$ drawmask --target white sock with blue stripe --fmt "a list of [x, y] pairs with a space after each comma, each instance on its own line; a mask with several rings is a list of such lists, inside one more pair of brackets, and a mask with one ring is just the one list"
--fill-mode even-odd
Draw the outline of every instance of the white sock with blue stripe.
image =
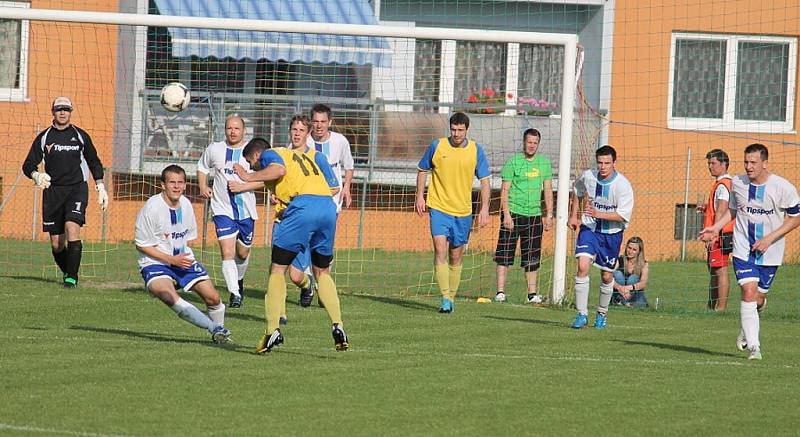
[[222, 260], [222, 270], [223, 276], [225, 280], [228, 291], [234, 295], [239, 296], [238, 278], [239, 279], [237, 266], [235, 261], [233, 259], [229, 260]]
[[178, 301], [170, 307], [178, 316], [180, 318], [194, 325], [207, 330], [210, 332], [213, 330], [214, 324], [210, 318], [193, 305], [179, 297]]

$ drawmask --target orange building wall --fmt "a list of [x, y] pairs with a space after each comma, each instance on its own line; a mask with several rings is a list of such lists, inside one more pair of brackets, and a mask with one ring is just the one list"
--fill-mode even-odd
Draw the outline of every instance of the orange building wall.
[[[44, 22], [30, 22], [29, 35], [27, 102], [0, 102], [0, 173], [2, 193], [6, 203], [0, 215], [0, 235], [6, 236], [31, 235], [32, 206], [34, 202], [33, 182], [21, 175], [21, 165], [35, 136], [53, 122], [49, 107], [56, 96], [65, 95], [71, 98], [75, 109], [71, 120], [90, 134], [105, 166], [110, 168], [115, 96], [115, 75], [117, 26]], [[105, 11], [118, 11], [117, 0], [93, 0], [74, 2], [47, 0], [33, 0], [30, 8]]]
[[[667, 129], [671, 35], [675, 31], [778, 35], [795, 37], [800, 35], [800, 1], [685, 1], [650, 2], [616, 1], [610, 117], [609, 142], [617, 148], [619, 155], [618, 168], [633, 182], [636, 198], [633, 223], [626, 236], [639, 235], [645, 239], [647, 253], [650, 258], [676, 258], [680, 256], [680, 242], [673, 239], [675, 203], [683, 202], [688, 150], [692, 152], [689, 173], [689, 203], [696, 203], [698, 193], [707, 194], [713, 181], [706, 168], [705, 153], [712, 148], [725, 149], [731, 158], [730, 174], [743, 173], [743, 149], [753, 142], [763, 142], [770, 150], [770, 169], [796, 184], [800, 184], [800, 139], [796, 133], [775, 135], [743, 132], [693, 132]], [[800, 249], [796, 232], [788, 237], [787, 258], [797, 261]], [[698, 241], [688, 243], [688, 252], [692, 257], [705, 257], [704, 248]], [[800, 120], [800, 112], [795, 104], [795, 128]], [[797, 102], [797, 91], [793, 90]]]

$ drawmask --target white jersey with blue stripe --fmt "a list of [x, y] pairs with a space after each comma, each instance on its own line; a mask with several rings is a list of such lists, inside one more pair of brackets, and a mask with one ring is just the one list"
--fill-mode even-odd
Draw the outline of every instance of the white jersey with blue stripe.
[[[343, 185], [343, 179], [342, 177], [343, 171], [354, 170], [354, 162], [351, 151], [351, 145], [345, 136], [336, 132], [330, 132], [329, 138], [323, 142], [316, 142], [310, 134], [307, 138], [307, 146], [313, 148], [318, 152], [324, 154], [339, 183], [339, 187]], [[341, 211], [342, 198], [341, 191], [332, 197], [337, 206], [337, 212]]]
[[612, 234], [624, 231], [631, 219], [634, 203], [634, 196], [631, 184], [621, 173], [616, 172], [608, 178], [603, 180], [598, 180], [597, 170], [585, 170], [574, 184], [574, 192], [578, 198], [582, 198], [586, 194], [591, 205], [597, 210], [601, 212], [611, 213], [615, 212], [622, 217], [624, 221], [614, 221], [597, 219], [583, 214], [582, 219], [582, 224], [593, 231], [605, 234]]
[[230, 148], [225, 140], [209, 144], [198, 162], [197, 171], [208, 175], [213, 174], [213, 194], [211, 200], [212, 215], [222, 215], [238, 221], [248, 218], [258, 219], [255, 196], [252, 191], [233, 193], [228, 190], [228, 181], [243, 182], [233, 171], [233, 165], [237, 163], [247, 170], [251, 168], [242, 155], [245, 142], [241, 148]]
[[[135, 245], [142, 247], [155, 247], [164, 254], [175, 255], [182, 253], [188, 254], [190, 258], [194, 260], [194, 253], [187, 243], [197, 238], [197, 228], [194, 210], [190, 201], [183, 195], [180, 199], [180, 205], [177, 209], [170, 207], [160, 193], [149, 199], [138, 213], [135, 224]], [[138, 262], [141, 269], [151, 265], [161, 265], [165, 264], [140, 252]]]
[[777, 266], [782, 264], [785, 247], [785, 239], [781, 238], [773, 242], [764, 253], [751, 252], [751, 248], [754, 243], [780, 227], [783, 223], [786, 215], [795, 216], [800, 215], [800, 199], [796, 187], [782, 177], [771, 173], [765, 183], [760, 185], [752, 183], [747, 175], [736, 175], [732, 181], [732, 196], [728, 207], [736, 214], [736, 221], [734, 229], [734, 247], [733, 256], [742, 260], [748, 261], [756, 265]]

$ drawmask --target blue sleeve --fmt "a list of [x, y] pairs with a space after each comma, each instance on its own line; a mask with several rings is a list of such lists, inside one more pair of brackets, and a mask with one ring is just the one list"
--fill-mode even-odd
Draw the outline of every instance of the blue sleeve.
[[483, 148], [480, 145], [476, 144], [477, 152], [477, 160], [475, 172], [475, 176], [479, 179], [483, 179], [491, 176], [491, 173], [488, 160], [485, 153]]
[[330, 188], [338, 188], [341, 186], [339, 181], [333, 171], [328, 161], [326, 156], [322, 153], [315, 153], [314, 158], [315, 162], [322, 172]]
[[418, 170], [429, 171], [433, 168], [433, 164], [432, 160], [439, 142], [438, 138], [432, 142], [426, 150], [423, 156], [418, 164]]
[[263, 169], [267, 168], [271, 164], [277, 164], [285, 167], [285, 162], [277, 152], [273, 150], [265, 150], [262, 154], [259, 160], [260, 168]]

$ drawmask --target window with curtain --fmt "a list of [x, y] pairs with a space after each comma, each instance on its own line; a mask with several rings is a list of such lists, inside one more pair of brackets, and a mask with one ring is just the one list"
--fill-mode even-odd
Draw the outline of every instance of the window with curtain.
[[[416, 40], [415, 45], [415, 60], [413, 97], [415, 101], [421, 101], [427, 103], [434, 103], [439, 101], [440, 81], [441, 49], [441, 41], [427, 40]], [[437, 108], [430, 105], [415, 105], [415, 111], [430, 112], [436, 112]]]
[[483, 89], [490, 89], [501, 97], [505, 94], [506, 84], [506, 64], [508, 48], [508, 44], [478, 41], [457, 41], [454, 90], [454, 102], [467, 102], [470, 95], [478, 93]]
[[517, 91], [518, 99], [533, 99], [542, 100], [556, 105], [551, 112], [559, 115], [562, 93], [562, 82], [564, 63], [564, 47], [557, 45], [529, 44], [521, 44], [519, 50], [518, 73], [518, 84]]
[[673, 38], [673, 66], [670, 72], [671, 99], [668, 124], [670, 128], [733, 131], [745, 131], [774, 133], [793, 131], [794, 97], [797, 57], [797, 41], [794, 37], [674, 33]]
[[[0, 98], [10, 100], [20, 100], [25, 99], [27, 79], [27, 67], [26, 63], [28, 47], [26, 43], [22, 43], [27, 39], [28, 27], [28, 21], [0, 19], [0, 67]], [[0, 7], [29, 7], [29, 2], [0, 1]]]

